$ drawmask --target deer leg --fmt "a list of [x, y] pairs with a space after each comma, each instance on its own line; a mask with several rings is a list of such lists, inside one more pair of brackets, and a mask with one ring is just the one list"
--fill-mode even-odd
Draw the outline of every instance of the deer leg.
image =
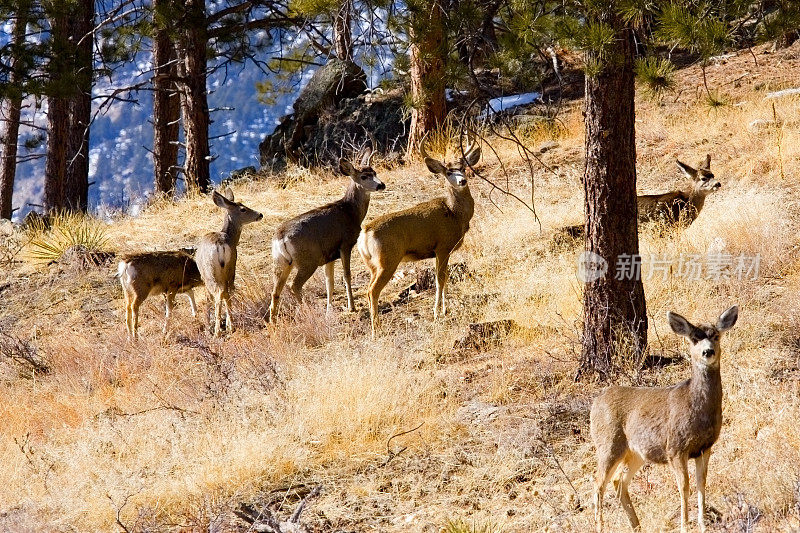
[[326, 312], [329, 313], [332, 311], [333, 306], [332, 302], [334, 285], [334, 261], [325, 264], [324, 269], [326, 284], [326, 291], [327, 299]]
[[612, 457], [604, 458], [600, 456], [600, 452], [598, 450], [598, 465], [595, 480], [595, 484], [594, 505], [596, 529], [597, 533], [601, 533], [603, 529], [603, 497], [606, 486], [611, 479], [623, 457]]
[[141, 305], [142, 301], [139, 297], [135, 295], [132, 302], [131, 307], [131, 320], [134, 340], [138, 340], [139, 336], [138, 335], [139, 309]]
[[226, 331], [229, 333], [233, 333], [235, 330], [231, 314], [231, 297], [228, 291], [224, 291], [222, 294], [222, 299], [225, 305], [226, 323]]
[[633, 453], [629, 453], [626, 460], [627, 469], [619, 478], [617, 488], [621, 504], [628, 517], [632, 528], [636, 531], [640, 530], [640, 524], [630, 499], [628, 488], [631, 481], [636, 473], [644, 463], [641, 457], [637, 454]]
[[196, 317], [197, 313], [197, 308], [195, 299], [193, 289], [186, 290], [186, 294], [189, 300], [192, 314], [193, 317]]
[[683, 455], [670, 459], [675, 474], [681, 500], [681, 533], [687, 533], [688, 511], [688, 504], [689, 482], [687, 458]]
[[341, 250], [340, 253], [343, 271], [343, 278], [346, 290], [347, 298], [347, 304], [349, 312], [354, 312], [355, 308], [352, 291], [351, 282], [351, 270], [350, 268], [351, 250]]
[[434, 320], [438, 319], [441, 309], [441, 315], [445, 315], [444, 289], [447, 279], [449, 255], [440, 256], [436, 255], [436, 293], [434, 307]]
[[168, 330], [169, 326], [169, 322], [172, 312], [174, 304], [175, 293], [164, 293], [165, 303], [165, 321], [163, 329], [163, 333], [166, 334]]
[[695, 463], [696, 479], [698, 498], [698, 515], [697, 522], [701, 533], [706, 530], [705, 519], [705, 490], [708, 462], [710, 458], [710, 450], [705, 450], [699, 457], [695, 458]]
[[213, 335], [218, 338], [221, 334], [221, 309], [222, 305], [221, 292], [216, 292], [213, 294], [214, 300], [214, 324]]
[[296, 275], [292, 283], [291, 288], [292, 292], [299, 304], [302, 300], [302, 287], [314, 273], [316, 271], [317, 265], [299, 265]]
[[380, 320], [378, 312], [378, 307], [379, 297], [381, 292], [391, 279], [394, 273], [394, 269], [380, 269], [380, 266], [376, 271], [370, 284], [369, 290], [370, 311], [372, 327], [372, 335], [374, 339], [380, 326]]
[[279, 307], [279, 303], [280, 295], [286, 283], [292, 268], [291, 265], [282, 260], [278, 264], [277, 260], [273, 277], [274, 285], [269, 308], [268, 319], [269, 322], [275, 323]]
[[132, 310], [131, 306], [132, 300], [126, 292], [124, 295], [125, 312], [125, 316], [126, 332], [129, 338], [133, 336], [132, 317]]

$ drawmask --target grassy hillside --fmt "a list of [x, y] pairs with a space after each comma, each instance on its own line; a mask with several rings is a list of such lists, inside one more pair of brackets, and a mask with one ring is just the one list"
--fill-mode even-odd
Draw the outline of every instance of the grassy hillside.
[[[313, 531], [587, 531], [592, 529], [591, 496], [595, 459], [588, 433], [588, 408], [604, 384], [576, 381], [582, 286], [575, 277], [578, 248], [552, 242], [557, 227], [582, 221], [583, 132], [579, 105], [565, 114], [557, 146], [540, 156], [555, 172], [536, 167], [534, 198], [538, 223], [526, 208], [476, 179], [470, 183], [477, 209], [463, 247], [455, 255], [446, 319], [432, 323], [433, 290], [399, 297], [428, 263], [404, 264], [382, 296], [384, 335], [371, 340], [364, 289], [369, 277], [357, 255], [353, 261], [358, 312], [347, 313], [337, 264], [336, 311], [326, 315], [322, 271], [307, 284], [308, 301], [299, 306], [286, 296], [280, 325], [263, 325], [271, 284], [270, 235], [283, 219], [340, 196], [348, 179], [293, 169], [279, 179], [235, 184], [236, 197], [264, 214], [264, 221], [245, 227], [240, 248], [235, 314], [238, 332], [219, 340], [208, 336], [208, 299], [200, 298], [201, 315], [194, 320], [181, 296], [169, 334], [162, 335], [162, 298], [150, 298], [143, 307], [140, 342], [126, 341], [121, 294], [113, 262], [83, 269], [73, 258], [49, 266], [35, 259], [28, 243], [12, 264], [0, 264], [0, 508], [1, 531], [248, 530], [233, 512], [242, 503], [269, 507], [285, 518], [314, 486], [322, 485], [321, 496], [310, 501], [302, 519]], [[789, 531], [800, 527], [800, 335], [800, 264], [798, 254], [800, 167], [800, 97], [764, 98], [800, 78], [800, 44], [776, 54], [745, 52], [709, 69], [709, 79], [726, 103], [712, 108], [705, 100], [698, 67], [680, 72], [676, 91], [659, 104], [642, 98], [637, 107], [638, 171], [641, 191], [664, 191], [683, 184], [674, 158], [693, 164], [708, 152], [722, 189], [710, 196], [696, 222], [684, 232], [648, 226], [641, 231], [643, 257], [721, 253], [761, 257], [756, 279], [690, 279], [675, 270], [645, 279], [652, 353], [675, 358], [674, 364], [654, 369], [628, 362], [619, 382], [667, 386], [689, 376], [683, 342], [670, 332], [664, 314], [671, 309], [696, 322], [712, 321], [733, 302], [741, 306], [739, 322], [723, 339], [724, 425], [709, 466], [708, 501], [717, 511], [712, 531]], [[220, 229], [221, 211], [207, 198], [188, 198], [176, 204], [154, 204], [137, 218], [125, 218], [101, 228], [109, 251], [155, 250], [190, 245], [204, 232]], [[637, 475], [630, 489], [645, 531], [673, 531], [679, 526], [677, 490], [669, 468], [648, 466]], [[378, 172], [388, 189], [374, 195], [367, 219], [437, 195], [443, 184], [418, 165]], [[483, 169], [522, 197], [531, 198], [530, 173], [512, 145], [492, 141], [508, 172], [504, 177], [496, 156], [484, 148]], [[471, 322], [513, 319], [521, 327], [482, 348], [457, 346]], [[626, 531], [627, 521], [616, 500], [608, 497], [606, 518], [609, 531]], [[29, 234], [0, 227], [6, 248], [10, 239], [26, 244]], [[782, 125], [748, 129], [752, 120], [773, 120], [773, 107]], [[33, 372], [25, 357], [43, 361], [50, 373]], [[535, 148], [552, 134], [532, 132], [526, 140]]]

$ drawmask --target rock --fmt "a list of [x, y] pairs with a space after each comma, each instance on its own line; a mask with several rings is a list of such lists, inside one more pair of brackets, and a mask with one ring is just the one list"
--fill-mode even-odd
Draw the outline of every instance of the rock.
[[469, 423], [477, 425], [490, 421], [496, 418], [500, 410], [498, 406], [476, 400], [471, 400], [460, 407], [456, 413], [458, 418], [465, 423]]
[[769, 93], [763, 99], [770, 99], [779, 98], [787, 96], [793, 96], [800, 95], [800, 88], [791, 88]]
[[779, 124], [772, 120], [764, 119], [756, 119], [748, 124], [748, 130], [752, 132], [762, 131], [764, 130], [776, 128]]
[[[296, 148], [299, 163], [307, 166], [324, 165], [336, 166], [339, 158], [363, 146], [368, 140], [367, 132], [371, 133], [377, 142], [376, 153], [380, 155], [387, 154], [384, 160], [400, 162], [399, 154], [405, 145], [409, 123], [404, 111], [402, 89], [381, 94], [376, 92], [361, 94], [355, 97], [342, 100], [333, 108], [328, 108], [310, 124], [303, 126], [304, 131]], [[286, 146], [298, 126], [295, 114], [284, 118], [272, 134], [266, 137], [259, 147], [261, 166], [280, 171], [286, 164]]]
[[551, 140], [550, 141], [546, 141], [539, 146], [538, 148], [538, 152], [543, 154], [544, 153], [560, 146], [558, 142]]
[[469, 350], [480, 351], [488, 348], [499, 343], [503, 338], [508, 336], [512, 331], [520, 328], [514, 320], [502, 320], [469, 324], [467, 333], [454, 343], [454, 350], [463, 351]]
[[300, 148], [310, 135], [321, 115], [336, 108], [343, 100], [355, 98], [366, 90], [366, 75], [362, 69], [352, 61], [343, 61], [334, 57], [325, 65], [316, 70], [293, 104], [294, 114], [284, 119], [270, 136], [260, 144], [261, 165], [274, 167], [281, 159], [285, 164], [285, 157], [297, 161], [301, 157]]

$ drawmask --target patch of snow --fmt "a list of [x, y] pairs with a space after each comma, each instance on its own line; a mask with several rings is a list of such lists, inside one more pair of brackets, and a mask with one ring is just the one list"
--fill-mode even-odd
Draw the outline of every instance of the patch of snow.
[[490, 99], [484, 111], [481, 115], [483, 117], [489, 116], [521, 105], [525, 105], [533, 102], [541, 98], [541, 93], [537, 92], [531, 92], [516, 95], [506, 96]]

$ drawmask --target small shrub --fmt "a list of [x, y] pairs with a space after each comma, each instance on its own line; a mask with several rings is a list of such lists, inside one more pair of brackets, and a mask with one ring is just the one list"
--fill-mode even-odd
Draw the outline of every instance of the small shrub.
[[480, 524], [473, 520], [469, 523], [462, 519], [448, 521], [444, 529], [445, 533], [500, 533], [502, 532], [501, 528], [489, 522], [482, 523]]
[[35, 261], [49, 264], [62, 261], [62, 259], [79, 260], [83, 266], [97, 265], [105, 263], [112, 255], [103, 250], [108, 242], [105, 226], [95, 219], [81, 214], [67, 213], [59, 213], [45, 219], [37, 219], [31, 224], [30, 231], [31, 237], [28, 247], [28, 256]]

